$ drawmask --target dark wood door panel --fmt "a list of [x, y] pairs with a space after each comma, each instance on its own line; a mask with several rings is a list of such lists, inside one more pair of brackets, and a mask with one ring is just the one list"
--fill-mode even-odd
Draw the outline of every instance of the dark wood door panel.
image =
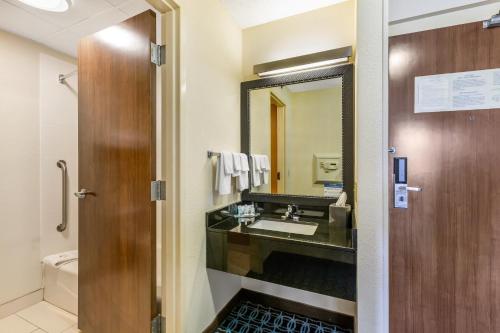
[[[414, 114], [414, 78], [418, 76], [496, 68], [500, 68], [500, 29], [484, 30], [480, 22], [394, 37], [390, 38], [389, 109], [389, 145], [397, 147], [397, 156], [408, 156], [408, 184], [424, 188], [422, 193], [409, 193], [409, 210], [390, 208], [390, 331], [395, 333], [404, 332], [500, 332], [500, 109], [487, 110]], [[390, 161], [390, 179], [392, 179], [392, 161]]]
[[150, 61], [150, 42], [155, 40], [156, 23], [155, 13], [148, 11], [81, 40], [78, 53], [79, 79], [79, 185], [95, 193], [81, 200], [79, 208], [79, 327], [86, 333], [145, 333], [150, 331], [152, 316], [156, 315], [155, 264], [156, 243], [155, 226], [155, 205], [150, 198], [150, 182], [155, 179], [155, 76], [156, 70]]

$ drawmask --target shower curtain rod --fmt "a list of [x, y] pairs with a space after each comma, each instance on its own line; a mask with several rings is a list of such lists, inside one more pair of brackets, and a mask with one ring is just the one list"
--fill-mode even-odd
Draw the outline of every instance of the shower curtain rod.
[[59, 83], [65, 83], [65, 80], [73, 76], [79, 72], [76, 70], [73, 71], [73, 72], [66, 74], [59, 74], [58, 80], [59, 78]]

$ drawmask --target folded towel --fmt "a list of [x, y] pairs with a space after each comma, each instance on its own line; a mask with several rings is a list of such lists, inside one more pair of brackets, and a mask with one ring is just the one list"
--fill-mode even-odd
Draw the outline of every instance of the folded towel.
[[239, 154], [241, 170], [240, 169], [240, 174], [238, 178], [238, 189], [240, 192], [245, 190], [249, 188], [249, 171], [248, 158], [246, 154], [240, 153], [242, 154]]
[[241, 162], [241, 171], [244, 172], [246, 171], [247, 173], [249, 170], [249, 164], [247, 155], [243, 153], [240, 154]]
[[241, 154], [239, 153], [232, 153], [233, 167], [233, 171], [232, 176], [235, 177], [239, 177], [241, 173], [242, 169], [241, 162]]
[[222, 152], [217, 160], [216, 171], [216, 175], [215, 188], [217, 192], [221, 195], [226, 195], [231, 193], [231, 182], [233, 170], [233, 162], [232, 153]]
[[251, 167], [252, 181], [252, 185], [256, 187], [260, 186], [261, 185], [260, 166], [260, 160], [258, 156], [259, 155], [251, 155]]
[[262, 155], [260, 156], [261, 160], [261, 169], [264, 171], [270, 171], [271, 169], [270, 163], [269, 159], [267, 155]]
[[45, 265], [49, 265], [57, 268], [68, 263], [79, 260], [78, 259], [78, 251], [74, 250], [75, 251], [70, 251], [56, 254], [47, 256], [43, 258], [42, 263]]
[[271, 169], [269, 159], [267, 155], [261, 155], [260, 157], [260, 161], [263, 178], [263, 184], [268, 184], [269, 182], [269, 174]]
[[233, 154], [234, 153], [228, 152], [221, 152], [221, 154], [224, 158], [224, 170], [226, 175], [231, 175], [234, 173]]

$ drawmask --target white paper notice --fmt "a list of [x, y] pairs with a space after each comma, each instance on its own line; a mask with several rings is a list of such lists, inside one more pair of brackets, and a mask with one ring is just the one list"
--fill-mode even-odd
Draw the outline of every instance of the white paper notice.
[[474, 110], [500, 108], [500, 69], [494, 69], [490, 70], [485, 70], [415, 77], [415, 113], [451, 111]]

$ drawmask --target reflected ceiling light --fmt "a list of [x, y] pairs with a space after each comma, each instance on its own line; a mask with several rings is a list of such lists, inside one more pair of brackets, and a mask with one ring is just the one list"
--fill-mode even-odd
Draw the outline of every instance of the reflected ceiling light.
[[56, 12], [64, 12], [68, 10], [71, 4], [71, 0], [18, 0], [21, 2], [29, 6], [39, 9], [47, 11]]
[[269, 77], [294, 73], [302, 72], [310, 70], [321, 69], [347, 63], [352, 55], [352, 46], [340, 48], [296, 57], [295, 57], [257, 65], [254, 66], [254, 74], [257, 74], [261, 77]]
[[141, 46], [139, 38], [135, 32], [127, 29], [120, 26], [112, 26], [96, 33], [95, 36], [103, 42], [116, 48], [123, 49], [133, 49]]

